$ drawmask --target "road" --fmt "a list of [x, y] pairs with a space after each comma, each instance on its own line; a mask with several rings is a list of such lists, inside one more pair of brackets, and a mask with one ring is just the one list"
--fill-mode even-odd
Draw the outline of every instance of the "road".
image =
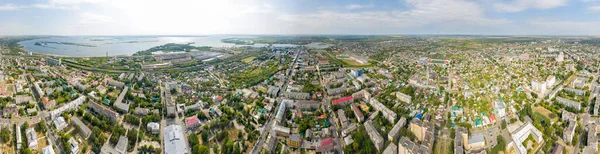
[[[261, 146], [266, 138], [266, 135], [270, 132], [271, 128], [273, 125], [273, 120], [276, 114], [271, 114], [271, 115], [268, 120], [263, 127], [263, 131], [262, 129], [261, 134], [258, 140], [254, 146], [251, 152], [251, 154], [256, 154], [258, 153]], [[284, 88], [288, 86], [289, 82], [288, 78], [290, 74], [288, 72], [285, 77], [283, 87], [281, 88]], [[290, 64], [290, 69], [293, 69], [293, 67], [296, 63], [296, 62], [298, 55], [301, 52], [297, 52], [291, 65]], [[280, 101], [275, 108], [273, 109], [277, 111], [281, 103]], [[277, 95], [281, 95], [281, 93]], [[303, 50], [305, 49], [300, 49]]]

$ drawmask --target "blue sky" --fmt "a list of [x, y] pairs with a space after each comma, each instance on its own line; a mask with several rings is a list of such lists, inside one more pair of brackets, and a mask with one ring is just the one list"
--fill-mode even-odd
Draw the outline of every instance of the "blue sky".
[[0, 0], [0, 35], [195, 35], [218, 34], [454, 34], [509, 35], [600, 35], [600, 0], [278, 0], [274, 1], [266, 0]]

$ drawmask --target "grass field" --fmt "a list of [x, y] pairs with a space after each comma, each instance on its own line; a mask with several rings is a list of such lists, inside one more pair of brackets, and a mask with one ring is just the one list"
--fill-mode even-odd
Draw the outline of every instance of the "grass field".
[[255, 59], [257, 57], [252, 56], [251, 57], [247, 57], [242, 60], [244, 63], [248, 63]]
[[552, 121], [552, 123], [556, 122], [558, 120], [558, 116], [553, 116], [553, 118], [549, 118], [552, 117], [549, 115], [553, 114], [552, 112], [543, 107], [540, 106], [533, 108], [534, 112], [537, 112], [544, 116], [548, 118]]

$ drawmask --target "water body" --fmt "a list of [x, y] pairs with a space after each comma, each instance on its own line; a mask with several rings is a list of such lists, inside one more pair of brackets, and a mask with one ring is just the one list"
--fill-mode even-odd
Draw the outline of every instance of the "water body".
[[[108, 52], [108, 56], [121, 55], [131, 55], [139, 51], [146, 50], [153, 47], [170, 43], [192, 43], [193, 46], [229, 47], [251, 46], [256, 47], [262, 47], [269, 46], [266, 44], [242, 45], [237, 45], [229, 43], [224, 43], [220, 40], [227, 38], [253, 38], [250, 36], [233, 36], [212, 35], [208, 36], [153, 36], [85, 36], [67, 36], [43, 38], [18, 42], [22, 45], [24, 50], [45, 54], [62, 56], [83, 57], [105, 56]], [[274, 47], [293, 47], [299, 45], [289, 44], [273, 44]], [[39, 41], [38, 45], [35, 44]]]

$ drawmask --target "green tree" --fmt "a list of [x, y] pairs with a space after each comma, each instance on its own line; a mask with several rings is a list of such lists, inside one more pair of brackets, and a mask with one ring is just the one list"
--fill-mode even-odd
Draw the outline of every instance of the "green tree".
[[3, 143], [7, 143], [10, 142], [11, 132], [7, 129], [9, 128], [2, 128], [0, 131], [0, 139], [1, 139]]

